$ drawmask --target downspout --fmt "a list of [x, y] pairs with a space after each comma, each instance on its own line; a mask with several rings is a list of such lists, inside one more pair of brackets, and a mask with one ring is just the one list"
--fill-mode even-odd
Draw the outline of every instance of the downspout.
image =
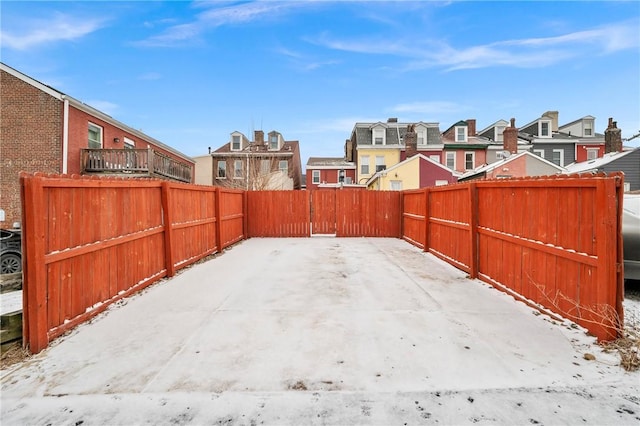
[[69, 102], [65, 96], [63, 103], [63, 136], [62, 159], [62, 174], [68, 174], [68, 153], [69, 149], [68, 145], [69, 121]]

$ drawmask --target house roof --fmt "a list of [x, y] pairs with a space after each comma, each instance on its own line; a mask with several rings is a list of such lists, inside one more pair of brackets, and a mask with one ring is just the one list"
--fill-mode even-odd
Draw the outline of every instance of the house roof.
[[355, 163], [346, 161], [344, 158], [338, 157], [310, 157], [307, 162], [307, 167], [314, 167], [341, 168], [348, 167], [355, 168]]
[[262, 155], [267, 154], [287, 154], [297, 152], [299, 149], [299, 141], [283, 141], [282, 146], [279, 150], [274, 150], [268, 149], [268, 145], [258, 145], [254, 142], [249, 141], [249, 142], [245, 147], [240, 150], [231, 150], [231, 142], [226, 143], [212, 153], [219, 154], [224, 154], [253, 153]]
[[626, 151], [611, 153], [604, 154], [604, 156], [596, 159], [577, 163], [573, 163], [565, 167], [568, 173], [577, 173], [586, 172], [590, 171], [597, 170], [606, 165], [630, 154], [630, 153], [640, 149], [640, 148], [637, 148]]
[[476, 176], [488, 173], [511, 162], [524, 156], [529, 156], [529, 157], [546, 164], [555, 168], [560, 172], [564, 172], [565, 168], [557, 165], [543, 158], [528, 151], [525, 151], [518, 154], [514, 155], [502, 160], [492, 163], [483, 165], [463, 174], [459, 180], [464, 180]]
[[360, 122], [356, 123], [352, 131], [352, 139], [355, 135], [356, 144], [368, 145], [372, 145], [372, 127], [384, 127], [386, 132], [386, 145], [396, 145], [401, 144], [400, 140], [403, 140], [405, 134], [408, 126], [412, 124], [422, 127], [426, 127], [428, 141], [440, 140], [440, 135], [439, 124], [436, 122], [397, 122], [393, 121], [384, 123], [385, 122]]
[[70, 105], [125, 131], [172, 153], [181, 158], [193, 163], [195, 161], [192, 158], [152, 137], [119, 121], [105, 113], [68, 95], [29, 76], [1, 62], [0, 63], [0, 69], [29, 84], [61, 101], [68, 100]]
[[393, 166], [379, 172], [376, 172], [364, 185], [368, 186], [384, 174], [388, 173], [405, 165], [413, 161], [418, 160], [422, 160], [426, 161], [431, 164], [443, 169], [449, 172], [454, 176], [458, 177], [463, 176], [459, 173], [447, 167], [440, 163], [429, 158], [422, 154], [419, 153], [402, 161], [398, 163]]

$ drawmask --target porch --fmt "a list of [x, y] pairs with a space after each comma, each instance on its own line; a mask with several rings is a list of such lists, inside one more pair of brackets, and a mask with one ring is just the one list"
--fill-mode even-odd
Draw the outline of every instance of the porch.
[[85, 175], [117, 175], [129, 177], [155, 177], [182, 182], [190, 183], [192, 178], [192, 168], [190, 164], [178, 161], [166, 155], [152, 149], [126, 149], [82, 149], [81, 154], [81, 173]]

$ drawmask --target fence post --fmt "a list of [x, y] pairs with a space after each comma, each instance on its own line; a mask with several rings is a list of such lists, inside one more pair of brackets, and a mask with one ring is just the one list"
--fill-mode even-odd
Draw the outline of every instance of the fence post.
[[243, 191], [243, 239], [248, 239], [249, 237], [248, 222], [248, 191], [244, 190]]
[[[587, 305], [598, 306], [607, 305], [615, 310], [617, 306], [616, 296], [618, 284], [616, 279], [618, 238], [617, 229], [617, 217], [618, 209], [615, 203], [617, 192], [614, 179], [604, 177], [597, 180], [596, 204], [599, 215], [596, 221], [596, 232], [598, 266], [597, 271], [597, 282], [595, 294], [591, 294], [591, 299], [581, 303]], [[594, 332], [598, 340], [616, 338], [620, 324], [616, 324], [617, 318], [606, 317], [607, 310], [598, 311], [601, 317], [595, 320], [600, 321], [602, 333]], [[599, 312], [605, 312], [604, 316]]]
[[428, 253], [429, 250], [429, 210], [430, 212], [429, 205], [429, 197], [430, 191], [428, 187], [424, 188], [425, 198], [425, 217], [424, 215], [425, 226], [424, 243], [423, 250]]
[[477, 227], [478, 219], [478, 200], [476, 183], [472, 182], [469, 185], [470, 216], [469, 220], [470, 230], [470, 238], [469, 242], [471, 250], [470, 251], [469, 267], [470, 271], [470, 278], [474, 279], [478, 277], [479, 254], [478, 251], [478, 231]]
[[216, 186], [215, 191], [215, 212], [216, 220], [215, 224], [216, 230], [216, 244], [217, 252], [222, 252], [223, 249], [222, 244], [222, 238], [221, 234], [222, 228], [221, 202], [221, 188]]
[[[23, 312], [26, 331], [24, 333], [28, 340], [30, 352], [36, 354], [48, 346], [47, 291], [47, 279], [45, 259], [45, 210], [42, 178], [37, 176], [28, 177], [23, 175], [21, 178], [24, 202], [22, 206], [23, 226], [23, 238], [25, 259], [23, 263], [26, 268], [23, 275], [24, 279], [23, 288]], [[25, 236], [29, 236], [28, 240]]]
[[173, 212], [174, 206], [171, 200], [170, 191], [171, 193], [171, 187], [169, 182], [163, 181], [161, 187], [161, 199], [163, 215], [165, 243], [165, 264], [167, 272], [167, 276], [171, 277], [175, 275], [175, 263], [173, 257]]

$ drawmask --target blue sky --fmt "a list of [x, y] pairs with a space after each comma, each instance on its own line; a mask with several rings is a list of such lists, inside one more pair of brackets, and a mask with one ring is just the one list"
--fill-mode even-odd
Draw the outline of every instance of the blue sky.
[[[231, 132], [238, 130], [251, 138], [253, 130], [280, 131], [287, 140], [300, 140], [303, 165], [310, 156], [342, 156], [344, 143], [357, 121], [382, 121], [395, 116], [402, 122], [437, 121], [442, 131], [459, 120], [475, 118], [479, 130], [500, 119], [516, 118], [517, 125], [524, 125], [550, 110], [559, 110], [560, 125], [591, 114], [596, 117], [596, 130], [603, 133], [609, 116], [616, 120], [626, 139], [640, 131], [640, 2], [506, 2], [458, 1], [393, 2], [265, 1], [257, 2], [205, 1], [27, 2], [3, 1], [1, 7], [1, 60], [8, 65], [71, 96], [93, 106], [191, 156], [203, 155], [227, 142]], [[639, 147], [640, 137], [625, 144]]]

